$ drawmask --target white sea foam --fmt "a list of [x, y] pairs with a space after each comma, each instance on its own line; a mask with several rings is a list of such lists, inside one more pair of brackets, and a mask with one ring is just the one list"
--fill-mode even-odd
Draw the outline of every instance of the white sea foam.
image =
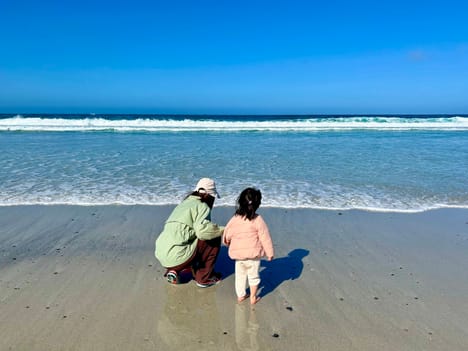
[[88, 118], [72, 119], [58, 118], [24, 117], [18, 115], [11, 118], [0, 119], [0, 131], [92, 131], [141, 132], [183, 132], [210, 131], [225, 132], [248, 131], [307, 132], [337, 130], [468, 130], [468, 117], [449, 117], [420, 118], [390, 117], [345, 117], [323, 118], [311, 118], [284, 120], [260, 120], [256, 121], [250, 120], [242, 121], [238, 120], [190, 119], [179, 120], [175, 119], [153, 119], [145, 118], [116, 120], [101, 118]]
[[[38, 192], [26, 191], [21, 193], [16, 191], [8, 194], [0, 194], [0, 206], [35, 205], [76, 205], [85, 206], [116, 205], [176, 205], [188, 194], [185, 188], [176, 189], [172, 188], [168, 192], [161, 191], [155, 193], [146, 188], [135, 188], [128, 186], [116, 187], [112, 190], [100, 188], [86, 189], [79, 187], [65, 189], [64, 187], [54, 188], [50, 186]], [[388, 194], [381, 197], [374, 194], [367, 194], [362, 192], [340, 193], [325, 189], [321, 191], [317, 188], [303, 191], [300, 196], [291, 196], [291, 193], [275, 193], [275, 196], [268, 196], [274, 193], [267, 184], [262, 189], [264, 196], [261, 207], [272, 207], [296, 209], [310, 209], [343, 210], [357, 209], [378, 212], [420, 212], [440, 208], [468, 208], [464, 204], [448, 203], [425, 202], [420, 198], [412, 198], [392, 197]], [[222, 198], [216, 201], [216, 206], [234, 206], [238, 189], [224, 189]]]

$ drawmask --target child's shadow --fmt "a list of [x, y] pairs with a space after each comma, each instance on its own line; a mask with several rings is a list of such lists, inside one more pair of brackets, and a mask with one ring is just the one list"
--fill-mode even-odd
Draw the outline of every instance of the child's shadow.
[[270, 261], [261, 260], [261, 267], [266, 267], [260, 272], [261, 282], [260, 286], [261, 290], [260, 296], [265, 296], [273, 291], [286, 280], [293, 280], [299, 278], [303, 269], [303, 264], [302, 259], [309, 254], [309, 250], [301, 249], [294, 249], [285, 257], [277, 258]]

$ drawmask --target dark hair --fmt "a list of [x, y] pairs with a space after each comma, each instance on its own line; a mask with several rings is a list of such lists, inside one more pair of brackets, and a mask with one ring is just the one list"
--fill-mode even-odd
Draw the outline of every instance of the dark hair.
[[201, 193], [198, 191], [193, 191], [187, 195], [185, 199], [186, 199], [190, 196], [195, 196], [199, 197], [201, 202], [205, 203], [212, 209], [214, 204], [215, 198], [212, 196], [206, 193]]
[[262, 196], [260, 190], [253, 188], [247, 188], [242, 191], [237, 200], [236, 210], [235, 214], [245, 217], [249, 220], [255, 219], [256, 215], [256, 211], [259, 207], [261, 203]]

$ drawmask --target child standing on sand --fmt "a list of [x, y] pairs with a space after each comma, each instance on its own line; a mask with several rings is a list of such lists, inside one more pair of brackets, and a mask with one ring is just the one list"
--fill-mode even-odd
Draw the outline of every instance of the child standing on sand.
[[229, 257], [235, 260], [235, 286], [238, 302], [242, 302], [249, 297], [246, 291], [246, 281], [248, 280], [250, 291], [250, 303], [255, 305], [260, 299], [257, 295], [258, 288], [260, 281], [259, 271], [261, 258], [265, 256], [270, 262], [274, 256], [274, 251], [272, 242], [268, 228], [262, 217], [256, 213], [261, 203], [261, 192], [254, 188], [247, 188], [241, 192], [237, 202], [236, 211], [234, 215], [225, 227], [223, 239], [224, 243], [229, 246]]

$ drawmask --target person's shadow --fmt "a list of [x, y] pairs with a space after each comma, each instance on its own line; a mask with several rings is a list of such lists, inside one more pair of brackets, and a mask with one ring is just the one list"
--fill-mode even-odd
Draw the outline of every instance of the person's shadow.
[[275, 290], [280, 285], [287, 280], [293, 280], [299, 278], [302, 272], [304, 266], [302, 260], [305, 257], [309, 254], [309, 250], [303, 249], [293, 249], [286, 257], [276, 258], [271, 261], [261, 260], [261, 267], [265, 267], [260, 273], [261, 280], [260, 287], [261, 291], [259, 296], [263, 297]]
[[234, 274], [235, 268], [235, 261], [230, 258], [228, 254], [228, 247], [224, 245], [222, 245], [215, 264], [215, 271], [219, 272], [222, 274], [222, 278], [225, 279], [231, 275]]

